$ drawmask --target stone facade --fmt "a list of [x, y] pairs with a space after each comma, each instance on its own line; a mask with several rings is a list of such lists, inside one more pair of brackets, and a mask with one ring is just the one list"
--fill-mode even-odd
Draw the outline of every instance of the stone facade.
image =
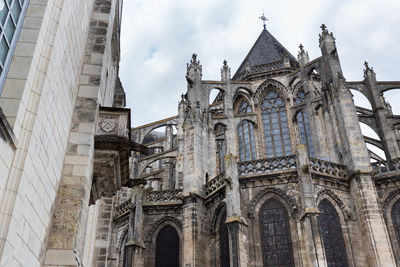
[[[0, 96], [0, 178], [0, 218], [2, 226], [0, 232], [0, 266], [83, 266], [86, 234], [86, 223], [89, 211], [89, 202], [92, 180], [96, 125], [98, 123], [100, 107], [109, 107], [111, 114], [113, 107], [121, 109], [125, 106], [124, 92], [118, 77], [119, 49], [119, 39], [122, 1], [116, 0], [30, 0], [8, 72]], [[130, 128], [127, 116], [123, 125], [125, 134]], [[118, 92], [114, 100], [114, 91]]]
[[[137, 152], [130, 154], [130, 187], [124, 187], [111, 196], [100, 197], [95, 204], [98, 215], [93, 212], [88, 224], [97, 238], [104, 238], [100, 249], [95, 248], [92, 257], [93, 266], [162, 266], [174, 257], [174, 249], [179, 247], [178, 266], [274, 266], [285, 261], [286, 266], [357, 266], [396, 266], [399, 262], [399, 220], [393, 214], [394, 207], [400, 200], [399, 180], [400, 174], [398, 117], [392, 114], [382, 95], [384, 91], [400, 87], [400, 82], [376, 82], [374, 71], [366, 63], [363, 81], [346, 81], [343, 76], [333, 34], [323, 26], [320, 36], [321, 57], [310, 61], [302, 46], [296, 60], [265, 28], [233, 78], [226, 61], [222, 64], [220, 81], [202, 80], [202, 67], [195, 54], [188, 64], [186, 76], [188, 87], [178, 106], [178, 115], [131, 129], [132, 140], [147, 147], [147, 155]], [[358, 90], [372, 102], [373, 111], [355, 107], [350, 89]], [[159, 246], [167, 228], [172, 226], [179, 239], [165, 248]], [[376, 130], [381, 140], [373, 140], [362, 135], [358, 121], [366, 123]], [[366, 148], [366, 143], [374, 143], [385, 151], [387, 161]], [[214, 101], [208, 101], [212, 89], [220, 90]], [[90, 226], [94, 220], [101, 224], [106, 217], [107, 225]], [[110, 212], [100, 214], [112, 202]], [[113, 174], [109, 172], [109, 180], [113, 180]], [[163, 257], [166, 250], [169, 257]]]
[[[282, 263], [288, 266], [395, 266], [400, 264], [400, 179], [399, 116], [394, 116], [381, 93], [400, 86], [400, 82], [377, 82], [373, 69], [365, 63], [364, 81], [346, 81], [342, 72], [334, 37], [323, 25], [320, 37], [321, 56], [311, 61], [301, 45], [297, 60], [265, 29], [233, 77], [226, 61], [222, 64], [220, 81], [203, 80], [201, 63], [194, 54], [186, 68], [187, 89], [178, 106], [178, 115], [134, 128], [130, 124], [130, 109], [125, 108], [125, 93], [118, 77], [120, 28], [122, 0], [30, 0], [0, 98], [0, 266], [166, 266], [272, 266]], [[350, 88], [362, 93], [371, 101], [372, 110], [354, 106]], [[380, 141], [362, 135], [358, 122], [366, 123], [378, 133]], [[366, 142], [385, 150], [386, 160], [367, 149]], [[213, 89], [220, 91], [216, 99], [210, 102], [209, 95]]]

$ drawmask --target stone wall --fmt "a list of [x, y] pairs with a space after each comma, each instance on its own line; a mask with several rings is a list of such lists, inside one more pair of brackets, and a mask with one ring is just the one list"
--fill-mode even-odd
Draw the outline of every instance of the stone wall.
[[0, 249], [2, 266], [39, 266], [43, 261], [49, 227], [59, 186], [74, 105], [89, 25], [89, 20], [92, 9], [92, 1], [67, 0], [31, 0], [7, 78], [0, 103], [8, 120], [12, 126], [17, 141], [15, 155], [7, 161], [9, 171], [2, 172], [2, 181], [5, 180], [5, 191], [1, 199], [1, 236]]

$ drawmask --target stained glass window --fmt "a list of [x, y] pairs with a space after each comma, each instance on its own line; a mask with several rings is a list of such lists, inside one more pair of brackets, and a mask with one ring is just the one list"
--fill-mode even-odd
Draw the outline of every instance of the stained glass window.
[[299, 90], [295, 99], [295, 104], [300, 104], [304, 102], [305, 102], [305, 94], [303, 90], [300, 90], [300, 92]]
[[159, 231], [156, 241], [156, 267], [175, 267], [179, 266], [179, 259], [180, 243], [179, 236], [176, 230], [172, 226], [168, 225], [163, 228]]
[[260, 210], [260, 228], [262, 248], [262, 253], [264, 266], [272, 266], [276, 267], [283, 266], [287, 267], [294, 266], [294, 262], [288, 217], [285, 207], [278, 201], [274, 199], [270, 199], [263, 204]]
[[289, 155], [292, 153], [291, 148], [291, 144], [289, 131], [286, 110], [285, 102], [273, 89], [264, 96], [261, 107], [262, 109], [262, 118], [264, 130], [265, 144], [266, 146], [267, 158], [276, 157]]
[[400, 201], [397, 201], [393, 206], [391, 214], [392, 216], [392, 220], [395, 231], [396, 232], [397, 240], [400, 246]]
[[321, 213], [319, 216], [319, 223], [328, 267], [343, 267], [348, 266], [347, 259], [347, 255], [345, 249], [345, 245], [340, 221], [339, 216], [336, 210], [329, 201], [325, 199], [319, 203], [318, 208]]
[[256, 159], [256, 151], [255, 144], [254, 131], [254, 127], [252, 123], [248, 121], [241, 121], [238, 126], [237, 130], [238, 134], [239, 156], [240, 161], [245, 161], [252, 160]]
[[299, 131], [300, 139], [301, 143], [307, 146], [307, 148], [308, 152], [311, 157], [314, 157], [315, 154], [314, 151], [313, 141], [312, 141], [310, 125], [307, 113], [301, 111], [299, 112], [298, 112], [296, 117]]
[[230, 265], [229, 241], [228, 232], [228, 228], [225, 222], [226, 220], [226, 211], [224, 211], [221, 217], [221, 219], [219, 225], [219, 239], [220, 259], [220, 267], [229, 267]]
[[248, 113], [252, 112], [252, 109], [250, 105], [247, 101], [243, 99], [240, 103], [238, 110], [239, 115], [241, 113]]
[[22, 26], [23, 18], [22, 14], [26, 11], [29, 1], [19, 0], [0, 0], [0, 73], [1, 81], [4, 82], [4, 71], [9, 65], [16, 42], [16, 37]]
[[217, 156], [217, 162], [218, 172], [222, 174], [225, 170], [225, 164], [224, 160], [226, 153], [226, 149], [225, 130], [225, 126], [218, 124], [215, 128], [215, 132], [217, 151], [216, 150]]

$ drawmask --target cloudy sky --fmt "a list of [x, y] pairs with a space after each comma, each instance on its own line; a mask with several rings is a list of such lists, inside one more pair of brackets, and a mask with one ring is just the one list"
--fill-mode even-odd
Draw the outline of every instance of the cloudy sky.
[[[220, 70], [223, 60], [227, 59], [233, 75], [256, 40], [262, 29], [262, 23], [259, 18], [263, 10], [268, 20], [267, 29], [297, 58], [298, 45], [302, 43], [312, 59], [320, 56], [320, 50], [318, 46], [318, 35], [321, 31], [320, 26], [323, 22], [335, 36], [344, 74], [348, 81], [363, 79], [363, 61], [368, 61], [377, 74], [377, 80], [400, 80], [400, 0], [268, 0], [125, 0], [124, 5], [122, 26], [120, 75], [127, 95], [127, 106], [132, 109], [132, 123], [134, 127], [165, 118], [177, 114], [177, 106], [181, 94], [186, 91], [186, 63], [190, 60], [192, 53], [196, 53], [203, 67], [203, 79], [220, 80]], [[386, 95], [395, 113], [400, 114], [400, 90]]]

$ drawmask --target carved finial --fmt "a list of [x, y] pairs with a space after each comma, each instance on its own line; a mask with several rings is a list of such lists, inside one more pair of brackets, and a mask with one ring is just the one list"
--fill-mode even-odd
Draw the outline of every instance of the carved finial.
[[364, 74], [364, 78], [365, 78], [369, 75], [373, 75], [371, 76], [375, 77], [375, 74], [372, 67], [370, 67], [367, 61], [364, 61], [364, 67], [365, 65]]
[[328, 35], [332, 37], [334, 39], [333, 33], [331, 32], [330, 34], [325, 24], [323, 24], [319, 27], [322, 29], [322, 34], [319, 34], [320, 40], [320, 42], [323, 38], [324, 37]]
[[223, 62], [223, 66], [221, 70], [221, 79], [222, 81], [226, 81], [230, 79], [230, 69], [227, 63], [227, 62], [226, 58]]
[[300, 66], [303, 67], [309, 62], [309, 58], [308, 54], [304, 49], [304, 47], [301, 43], [299, 46], [300, 50], [298, 54], [298, 58]]
[[197, 56], [194, 52], [192, 55], [191, 63], [197, 63]]
[[264, 12], [264, 10], [262, 14], [259, 18], [260, 19], [263, 21], [263, 28], [266, 29], [266, 21], [267, 21], [269, 20], [265, 17]]
[[302, 53], [304, 52], [304, 47], [301, 43], [299, 46], [301, 54]]
[[[190, 73], [189, 72], [193, 74], [193, 73], [197, 73], [200, 74], [200, 78], [202, 74], [202, 65], [201, 67], [200, 62], [197, 58], [197, 56], [194, 52], [192, 55], [192, 57], [190, 61], [190, 65], [188, 62], [187, 67], [187, 76], [192, 76], [188, 74]], [[190, 79], [191, 79], [193, 80], [194, 79], [190, 77]]]
[[328, 33], [327, 28], [325, 24], [323, 24], [319, 27], [321, 28], [323, 33], [327, 33], [327, 31]]

